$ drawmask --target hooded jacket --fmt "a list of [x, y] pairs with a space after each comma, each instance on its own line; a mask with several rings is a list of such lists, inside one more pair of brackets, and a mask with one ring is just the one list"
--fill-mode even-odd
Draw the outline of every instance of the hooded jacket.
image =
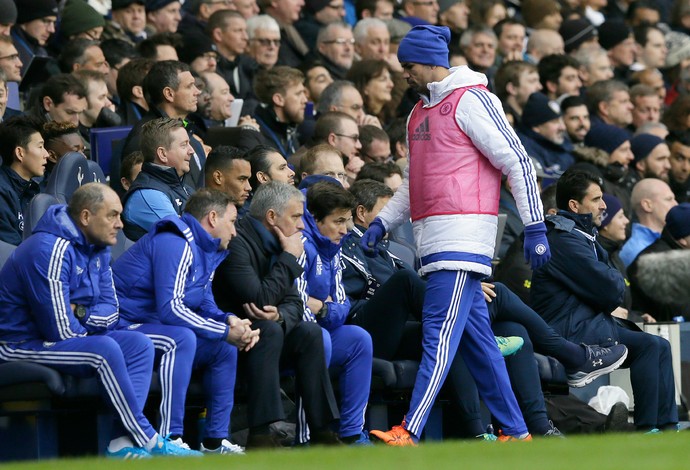
[[[118, 322], [118, 302], [113, 284], [110, 263], [110, 248], [91, 245], [69, 216], [65, 205], [54, 205], [49, 208], [37, 224], [31, 237], [24, 241], [13, 253], [0, 271], [0, 342], [16, 343], [31, 340], [54, 342], [101, 332], [112, 328]], [[73, 313], [70, 303], [86, 307], [84, 318], [79, 318]]]
[[0, 168], [0, 240], [16, 246], [20, 244], [23, 239], [24, 223], [24, 212], [33, 197], [39, 193], [39, 184], [32, 180], [25, 180], [21, 177], [12, 169], [9, 166], [3, 165]]
[[[317, 321], [325, 329], [331, 331], [343, 325], [348, 317], [350, 306], [350, 302], [346, 294], [342, 279], [343, 272], [341, 247], [344, 239], [338, 244], [334, 244], [329, 238], [322, 236], [313, 217], [305, 208], [303, 219], [305, 226], [303, 233], [304, 252], [298, 261], [304, 270], [297, 282], [297, 286], [304, 304], [303, 320], [308, 321]], [[327, 312], [322, 318], [317, 319], [316, 312], [312, 312], [307, 305], [308, 298], [312, 297], [323, 301], [329, 297], [333, 298], [331, 302], [326, 302]]]
[[624, 277], [609, 261], [608, 254], [596, 240], [597, 232], [593, 225], [591, 214], [577, 214], [566, 211], [559, 211], [557, 215], [546, 217], [547, 235], [552, 255], [550, 262], [533, 272], [531, 287], [531, 306], [537, 312], [561, 335], [572, 342], [603, 345], [615, 343], [618, 339], [613, 318], [610, 313], [622, 304], [625, 291]]
[[197, 336], [212, 340], [225, 341], [228, 333], [227, 317], [231, 314], [220, 311], [215, 302], [211, 287], [215, 269], [227, 255], [227, 250], [219, 250], [220, 240], [212, 237], [194, 217], [186, 213], [181, 218], [170, 216], [158, 221], [149, 232], [117, 259], [113, 266], [115, 287], [120, 297], [123, 324], [145, 323], [166, 324], [187, 327], [194, 331]]
[[[497, 217], [500, 186], [500, 173], [507, 174], [523, 224], [528, 225], [543, 221], [543, 211], [536, 180], [536, 174], [530, 159], [516, 135], [505, 118], [500, 100], [486, 89], [487, 77], [463, 66], [450, 69], [450, 75], [440, 81], [428, 84], [430, 96], [423, 95], [409, 117], [407, 135], [410, 164], [405, 171], [403, 182], [394, 196], [378, 215], [389, 232], [410, 218], [414, 206], [434, 207], [439, 199], [430, 196], [427, 188], [436, 188], [435, 192], [441, 191], [446, 209], [442, 214], [422, 210], [419, 217], [412, 217], [417, 251], [421, 261], [421, 274], [443, 269], [472, 271], [490, 276], [497, 228]], [[411, 123], [428, 114], [428, 121], [414, 128]], [[436, 150], [432, 153], [425, 151], [426, 141]], [[445, 149], [439, 140], [450, 142]], [[420, 171], [409, 171], [416, 167]]]

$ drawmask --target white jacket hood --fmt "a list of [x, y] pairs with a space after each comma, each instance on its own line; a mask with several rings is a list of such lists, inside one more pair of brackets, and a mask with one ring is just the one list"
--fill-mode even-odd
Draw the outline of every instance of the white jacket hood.
[[450, 75], [438, 82], [433, 82], [428, 84], [428, 88], [430, 92], [430, 97], [428, 98], [424, 95], [421, 96], [425, 106], [433, 106], [437, 104], [445, 98], [456, 89], [469, 86], [483, 85], [488, 86], [488, 80], [486, 75], [472, 70], [466, 66], [460, 66], [449, 69]]

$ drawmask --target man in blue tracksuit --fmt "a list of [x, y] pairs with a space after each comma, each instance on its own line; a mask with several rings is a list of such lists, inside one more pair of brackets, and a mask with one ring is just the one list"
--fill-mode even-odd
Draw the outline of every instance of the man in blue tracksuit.
[[57, 205], [50, 207], [38, 223], [33, 234], [14, 251], [0, 273], [0, 361], [28, 361], [42, 364], [71, 375], [82, 376], [97, 374], [110, 403], [120, 417], [112, 432], [115, 437], [106, 450], [106, 456], [120, 458], [146, 458], [152, 455], [189, 455], [188, 451], [157, 434], [142, 412], [151, 380], [153, 346], [147, 337], [135, 331], [119, 331], [112, 329], [118, 321], [118, 302], [113, 288], [109, 246], [116, 244], [117, 232], [123, 227], [119, 217], [122, 209], [118, 196], [104, 184], [90, 183], [77, 190], [72, 196], [69, 206]]
[[[363, 431], [364, 417], [370, 389], [372, 360], [372, 344], [370, 335], [363, 328], [353, 325], [344, 325], [351, 308], [342, 281], [341, 246], [347, 231], [347, 222], [351, 219], [354, 202], [354, 197], [337, 182], [320, 181], [307, 190], [307, 209], [304, 215], [304, 254], [298, 259], [304, 271], [296, 283], [305, 306], [303, 316], [304, 321], [316, 321], [328, 332], [324, 336], [324, 348], [330, 367], [341, 367], [340, 382], [341, 409], [340, 438], [347, 443], [368, 443], [368, 437]], [[298, 433], [298, 442], [304, 442], [309, 438], [306, 434]], [[299, 422], [299, 431], [306, 431]]]
[[201, 446], [202, 452], [221, 453], [243, 453], [242, 448], [233, 444], [227, 439], [234, 396], [237, 349], [249, 350], [258, 340], [259, 331], [252, 331], [248, 322], [217, 308], [210, 287], [215, 269], [226, 256], [228, 243], [235, 234], [236, 209], [228, 196], [216, 190], [202, 189], [189, 198], [182, 217], [169, 216], [154, 224], [151, 230], [117, 260], [113, 268], [115, 285], [121, 304], [122, 326], [142, 332], [153, 340], [163, 396], [161, 406], [161, 432], [169, 433], [173, 441], [183, 446], [183, 424], [185, 399], [192, 369], [203, 368], [207, 411], [206, 435]]

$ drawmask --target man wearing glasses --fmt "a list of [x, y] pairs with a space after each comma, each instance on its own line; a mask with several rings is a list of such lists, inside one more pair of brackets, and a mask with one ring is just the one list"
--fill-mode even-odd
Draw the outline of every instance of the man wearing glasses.
[[[21, 81], [22, 62], [10, 36], [0, 35], [0, 70], [3, 72], [6, 79], [4, 85], [7, 89], [8, 107], [14, 97], [14, 102], [19, 103], [18, 90], [18, 83]], [[21, 114], [21, 111], [7, 107], [2, 116], [2, 121], [12, 116]], [[10, 86], [9, 83], [16, 83], [17, 85]]]
[[347, 23], [336, 22], [328, 25], [319, 31], [316, 43], [317, 53], [317, 58], [322, 61], [334, 79], [344, 79], [354, 60], [354, 44], [355, 42], [351, 27]]

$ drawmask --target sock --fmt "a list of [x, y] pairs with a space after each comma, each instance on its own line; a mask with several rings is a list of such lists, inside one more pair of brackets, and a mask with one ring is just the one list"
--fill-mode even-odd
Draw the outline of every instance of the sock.
[[147, 443], [145, 446], [146, 450], [150, 452], [156, 445], [158, 441], [159, 436], [160, 437], [158, 433], [156, 433]]
[[214, 450], [220, 447], [224, 438], [204, 438], [203, 440], [203, 444], [206, 449], [210, 450]]
[[110, 441], [107, 449], [111, 452], [116, 452], [124, 448], [129, 447], [134, 447], [132, 440], [127, 436], [121, 436]]

